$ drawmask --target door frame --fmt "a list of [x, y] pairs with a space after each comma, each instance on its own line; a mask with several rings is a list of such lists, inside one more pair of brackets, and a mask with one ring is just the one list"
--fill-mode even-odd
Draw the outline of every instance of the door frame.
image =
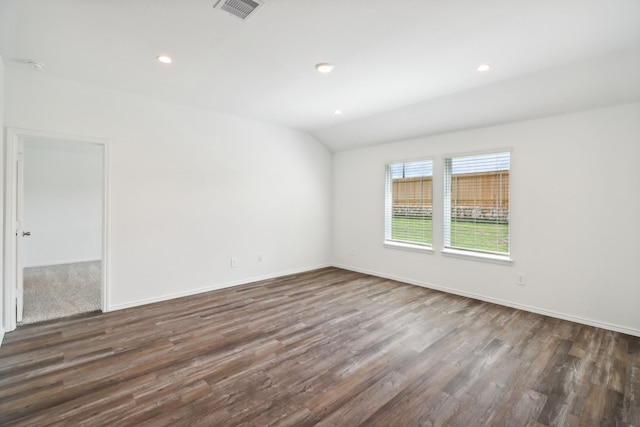
[[2, 278], [4, 298], [4, 318], [5, 332], [13, 331], [17, 326], [17, 285], [18, 274], [16, 266], [16, 223], [15, 212], [17, 192], [16, 165], [18, 144], [26, 137], [36, 137], [48, 139], [69, 141], [81, 143], [90, 143], [102, 145], [103, 149], [103, 178], [102, 247], [102, 273], [101, 308], [103, 312], [107, 312], [109, 308], [109, 287], [110, 209], [110, 194], [109, 143], [107, 139], [17, 128], [9, 127], [6, 130], [6, 146], [4, 163], [5, 177], [4, 230], [4, 274]]

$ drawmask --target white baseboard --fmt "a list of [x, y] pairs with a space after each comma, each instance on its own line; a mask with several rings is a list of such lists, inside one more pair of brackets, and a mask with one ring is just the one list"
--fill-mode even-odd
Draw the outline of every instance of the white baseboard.
[[3, 327], [0, 327], [0, 347], [1, 347], [5, 333], [5, 331]]
[[134, 301], [127, 303], [111, 305], [108, 307], [108, 311], [113, 311], [140, 306], [144, 305], [198, 294], [222, 289], [251, 283], [266, 280], [272, 279], [284, 276], [303, 273], [332, 266], [329, 264], [323, 264], [321, 265], [313, 266], [266, 275], [248, 278], [237, 281], [222, 283], [197, 289], [180, 292]]
[[64, 261], [49, 263], [42, 264], [24, 265], [23, 268], [46, 267], [62, 265], [78, 263], [87, 262], [103, 261], [100, 259], [83, 259], [79, 260], [72, 260]]
[[444, 292], [509, 307], [534, 313], [596, 327], [635, 336], [640, 337], [640, 330], [613, 324], [593, 320], [567, 314], [521, 304], [505, 300], [489, 297], [482, 295], [463, 291], [431, 283], [418, 281], [402, 277], [387, 274], [365, 269], [356, 268], [344, 265], [336, 264], [331, 264], [335, 267], [380, 277]]

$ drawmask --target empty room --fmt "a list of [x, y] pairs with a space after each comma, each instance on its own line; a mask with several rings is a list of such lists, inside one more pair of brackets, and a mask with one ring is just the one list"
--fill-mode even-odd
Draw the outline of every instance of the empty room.
[[2, 190], [0, 329], [0, 426], [640, 426], [640, 3], [636, 0], [449, 1], [273, 0], [0, 0], [0, 186]]

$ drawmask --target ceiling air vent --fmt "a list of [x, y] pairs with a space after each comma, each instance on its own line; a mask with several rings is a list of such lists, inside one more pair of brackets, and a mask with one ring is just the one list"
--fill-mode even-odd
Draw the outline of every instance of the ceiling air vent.
[[219, 0], [214, 6], [214, 8], [223, 10], [243, 20], [246, 20], [255, 14], [255, 13], [264, 3], [259, 0]]

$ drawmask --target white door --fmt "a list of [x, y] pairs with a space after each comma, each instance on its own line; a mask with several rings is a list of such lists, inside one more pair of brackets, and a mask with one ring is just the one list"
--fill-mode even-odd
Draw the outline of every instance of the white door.
[[24, 230], [23, 223], [24, 187], [24, 176], [23, 167], [24, 145], [21, 139], [17, 145], [15, 175], [16, 183], [15, 216], [16, 242], [15, 258], [16, 264], [16, 295], [17, 313], [16, 311], [17, 322], [21, 322], [23, 317], [24, 293], [23, 264], [23, 244], [24, 238], [30, 236], [29, 232]]

